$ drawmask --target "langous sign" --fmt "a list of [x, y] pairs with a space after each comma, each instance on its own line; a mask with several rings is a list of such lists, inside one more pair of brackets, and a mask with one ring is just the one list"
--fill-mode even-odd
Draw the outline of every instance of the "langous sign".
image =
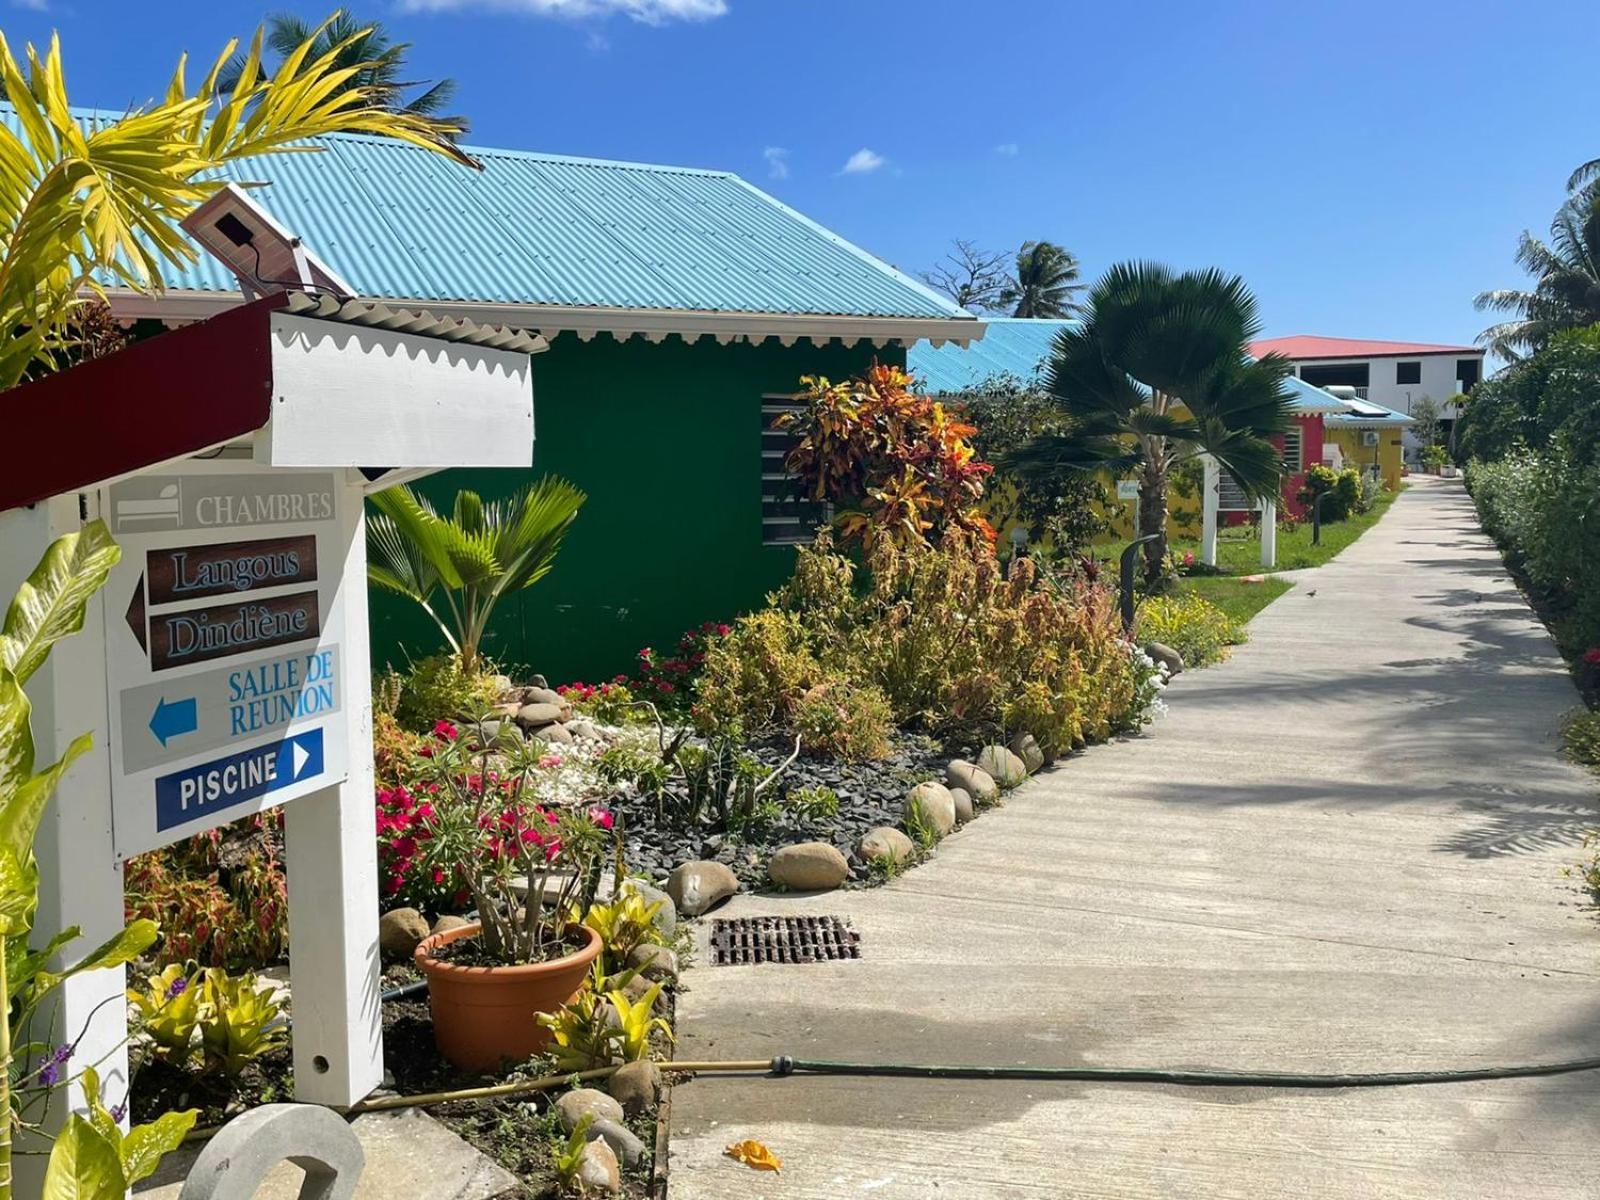
[[338, 590], [344, 566], [338, 507], [341, 492], [332, 473], [267, 471], [248, 464], [186, 463], [167, 474], [134, 478], [109, 488], [109, 521], [124, 554], [106, 587], [113, 771], [113, 833], [119, 861], [342, 781], [346, 776], [346, 699], [340, 657], [345, 624]]

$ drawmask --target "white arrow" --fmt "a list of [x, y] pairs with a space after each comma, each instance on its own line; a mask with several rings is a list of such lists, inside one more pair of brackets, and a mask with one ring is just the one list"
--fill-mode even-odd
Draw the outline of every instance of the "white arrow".
[[291, 743], [292, 753], [292, 779], [298, 780], [311, 754], [297, 741]]

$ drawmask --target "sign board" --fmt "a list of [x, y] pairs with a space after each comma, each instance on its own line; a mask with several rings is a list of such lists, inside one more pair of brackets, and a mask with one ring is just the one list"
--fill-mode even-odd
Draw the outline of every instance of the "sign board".
[[113, 840], [118, 861], [338, 783], [346, 778], [348, 687], [339, 650], [346, 636], [339, 594], [346, 556], [339, 511], [345, 492], [332, 472], [268, 470], [240, 461], [188, 461], [167, 471], [111, 484], [101, 506], [124, 554], [106, 586], [107, 679], [110, 693]]
[[1118, 480], [1116, 493], [1118, 501], [1135, 501], [1139, 498], [1140, 490], [1138, 480]]

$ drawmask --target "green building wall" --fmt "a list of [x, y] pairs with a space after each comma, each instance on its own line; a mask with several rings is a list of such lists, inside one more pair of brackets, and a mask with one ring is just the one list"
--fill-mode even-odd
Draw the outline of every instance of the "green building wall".
[[[789, 575], [794, 549], [761, 545], [761, 407], [763, 394], [794, 392], [802, 375], [850, 376], [877, 360], [904, 366], [905, 351], [895, 348], [794, 345], [721, 345], [708, 337], [690, 346], [675, 336], [655, 345], [638, 338], [621, 343], [603, 334], [586, 343], [566, 333], [533, 360], [536, 433], [533, 470], [448, 471], [419, 485], [442, 508], [463, 487], [492, 499], [546, 472], [566, 477], [589, 495], [550, 573], [533, 587], [500, 603], [485, 650], [507, 667], [543, 673], [553, 682], [598, 681], [631, 668], [640, 647], [671, 648], [686, 628], [748, 611]], [[438, 631], [411, 602], [374, 588], [372, 598], [373, 662], [402, 665], [442, 647]]]

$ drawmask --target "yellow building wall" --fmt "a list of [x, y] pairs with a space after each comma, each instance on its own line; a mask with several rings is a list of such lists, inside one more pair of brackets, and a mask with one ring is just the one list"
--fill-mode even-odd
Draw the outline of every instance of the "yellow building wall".
[[1326, 438], [1339, 446], [1346, 466], [1353, 466], [1365, 473], [1374, 463], [1375, 455], [1383, 485], [1390, 490], [1396, 490], [1400, 487], [1402, 467], [1402, 430], [1398, 427], [1378, 427], [1379, 444], [1376, 448], [1362, 445], [1362, 430], [1355, 428], [1339, 428], [1326, 430]]

